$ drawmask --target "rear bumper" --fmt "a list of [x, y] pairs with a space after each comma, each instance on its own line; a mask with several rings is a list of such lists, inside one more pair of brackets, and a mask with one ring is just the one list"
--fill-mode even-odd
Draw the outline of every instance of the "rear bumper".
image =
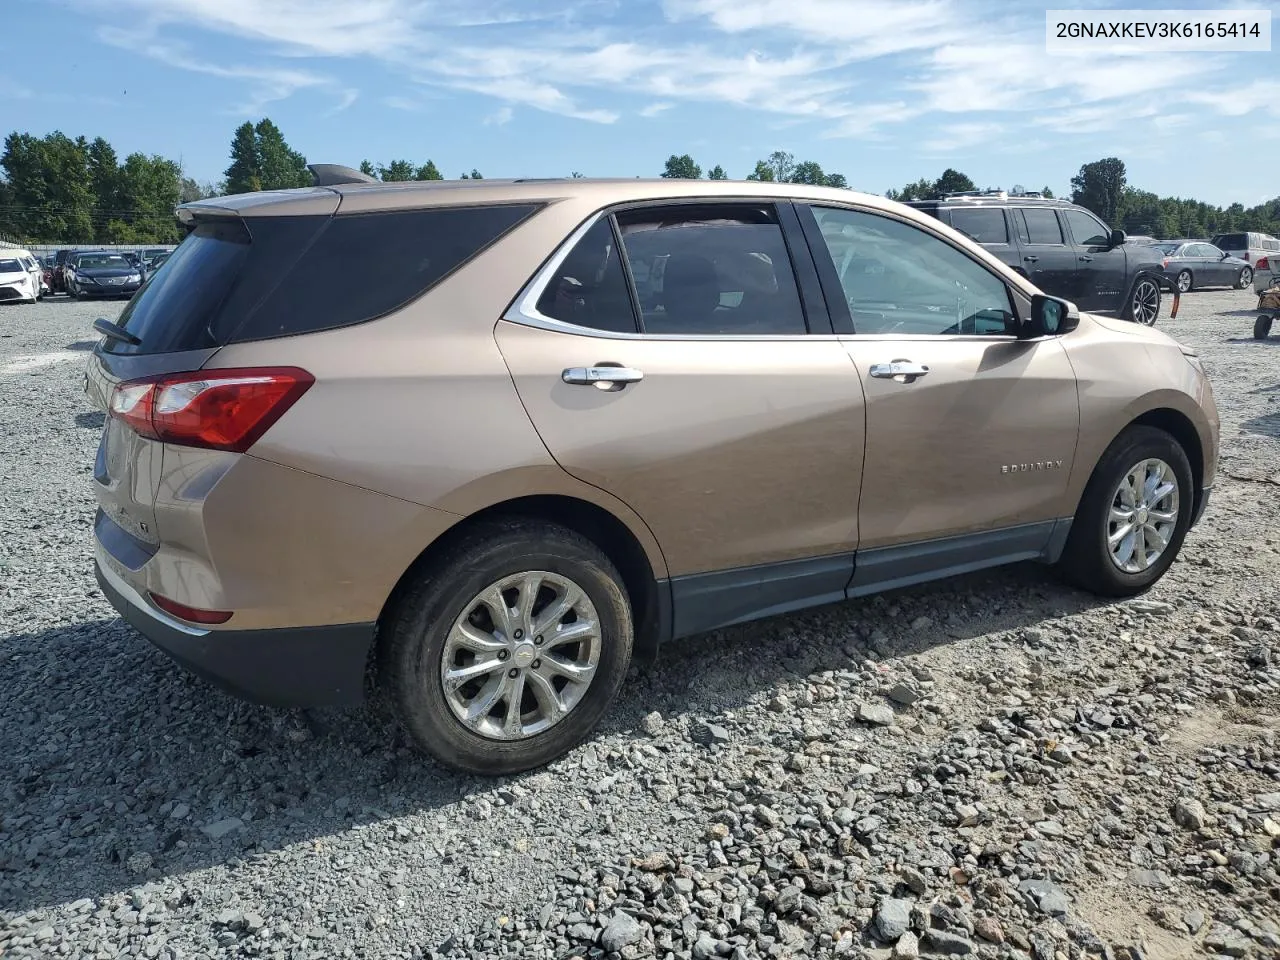
[[107, 599], [130, 625], [187, 670], [242, 698], [262, 704], [281, 707], [308, 707], [353, 705], [363, 702], [366, 667], [376, 625], [369, 623], [290, 629], [234, 630], [209, 630], [182, 623], [152, 608], [122, 579], [99, 559], [94, 561], [97, 581]]

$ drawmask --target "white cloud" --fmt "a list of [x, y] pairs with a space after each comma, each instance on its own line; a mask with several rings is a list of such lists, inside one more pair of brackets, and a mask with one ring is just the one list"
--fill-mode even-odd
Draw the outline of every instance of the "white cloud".
[[[1260, 81], [1242, 91], [1217, 82], [1233, 59], [1214, 56], [1080, 54], [1047, 56], [1042, 11], [990, 0], [898, 0], [893, 4], [843, 0], [664, 0], [659, 6], [585, 0], [545, 7], [530, 0], [237, 0], [63, 0], [107, 16], [125, 5], [136, 15], [128, 29], [103, 28], [102, 38], [171, 65], [236, 81], [249, 91], [243, 112], [312, 88], [345, 89], [335, 76], [345, 58], [373, 61], [418, 88], [383, 97], [381, 103], [400, 110], [420, 110], [419, 97], [429, 91], [466, 91], [499, 101], [486, 123], [519, 105], [605, 125], [622, 115], [622, 97], [648, 99], [639, 116], [652, 117], [681, 103], [728, 105], [788, 123], [805, 123], [819, 136], [875, 140], [922, 116], [940, 115], [929, 143], [961, 149], [994, 111], [1061, 135], [1102, 133], [1154, 115], [1173, 97], [1202, 111], [1229, 116], [1276, 108]], [[245, 62], [226, 64], [191, 56], [200, 47], [178, 39], [193, 28], [249, 40]], [[324, 74], [308, 69], [304, 61], [324, 58]]]
[[359, 90], [354, 88], [348, 88], [342, 91], [340, 99], [330, 110], [326, 112], [326, 116], [332, 116], [346, 110], [354, 104], [359, 96]]
[[961, 122], [949, 124], [941, 128], [921, 144], [922, 151], [929, 155], [943, 155], [964, 151], [974, 146], [983, 145], [988, 148], [995, 146], [1003, 147], [1006, 128], [1004, 124], [993, 122]]
[[416, 112], [422, 109], [422, 104], [411, 98], [399, 95], [390, 95], [382, 98], [381, 101], [384, 105], [395, 109], [410, 112]]
[[503, 106], [492, 114], [485, 118], [484, 123], [487, 125], [494, 125], [499, 126], [504, 125], [509, 122], [513, 117], [513, 109], [509, 106]]

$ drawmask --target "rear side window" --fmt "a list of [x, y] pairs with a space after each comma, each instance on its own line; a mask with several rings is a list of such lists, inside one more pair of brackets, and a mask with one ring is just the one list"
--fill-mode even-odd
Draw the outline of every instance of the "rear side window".
[[571, 250], [539, 298], [537, 308], [539, 313], [559, 321], [601, 331], [635, 333], [637, 329], [636, 317], [611, 219], [605, 216], [597, 221]]
[[120, 325], [143, 341], [138, 348], [111, 341], [103, 348], [116, 352], [152, 353], [207, 348], [226, 344], [322, 331], [361, 323], [387, 314], [416, 299], [538, 210], [537, 204], [449, 207], [328, 217], [305, 216], [234, 219], [199, 224], [140, 291], [121, 317]]
[[1031, 208], [1023, 208], [1021, 212], [1025, 220], [1027, 231], [1028, 242], [1032, 244], [1063, 244], [1063, 237], [1060, 225], [1055, 212], [1051, 209]]
[[951, 225], [977, 242], [982, 243], [1008, 243], [1009, 239], [1003, 208], [959, 208], [951, 210]]
[[1212, 239], [1213, 245], [1225, 250], [1230, 249], [1242, 250], [1248, 248], [1247, 236], [1242, 233], [1218, 235]]
[[644, 333], [659, 335], [805, 335], [808, 329], [786, 241], [771, 205], [723, 204], [641, 208], [619, 214], [617, 218], [628, 263], [636, 284]]

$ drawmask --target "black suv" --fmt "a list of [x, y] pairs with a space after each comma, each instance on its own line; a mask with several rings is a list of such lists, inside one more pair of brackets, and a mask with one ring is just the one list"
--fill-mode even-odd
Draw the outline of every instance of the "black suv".
[[983, 245], [992, 254], [1029, 279], [1048, 294], [1073, 301], [1084, 311], [1115, 313], [1128, 320], [1151, 325], [1159, 314], [1162, 288], [1171, 286], [1163, 274], [1159, 250], [1140, 244], [1126, 244], [1124, 231], [1110, 229], [1089, 210], [1064, 200], [1048, 199], [1036, 194], [1014, 194], [997, 191], [947, 195], [939, 200], [913, 201], [908, 204], [934, 216]]

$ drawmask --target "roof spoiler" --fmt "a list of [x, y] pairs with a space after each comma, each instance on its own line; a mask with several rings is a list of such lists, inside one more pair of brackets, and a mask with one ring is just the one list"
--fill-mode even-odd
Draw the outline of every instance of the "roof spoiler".
[[311, 172], [313, 179], [313, 185], [319, 187], [358, 183], [373, 183], [378, 182], [375, 178], [350, 167], [334, 164], [308, 164], [307, 168]]

